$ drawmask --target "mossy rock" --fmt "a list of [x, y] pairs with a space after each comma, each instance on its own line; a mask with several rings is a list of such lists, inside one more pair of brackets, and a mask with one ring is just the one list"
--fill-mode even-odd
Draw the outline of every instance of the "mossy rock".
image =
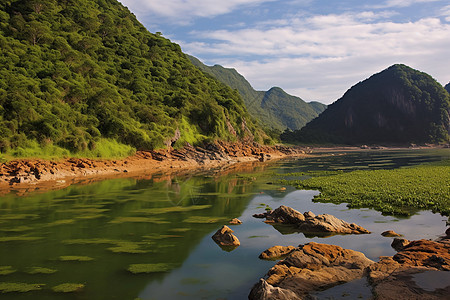
[[0, 292], [5, 293], [10, 293], [14, 292], [19, 293], [23, 293], [32, 291], [41, 290], [41, 287], [45, 285], [46, 284], [34, 284], [24, 283], [4, 282], [0, 282]]
[[64, 283], [53, 287], [52, 289], [54, 292], [61, 293], [67, 293], [78, 292], [84, 289], [85, 285], [84, 284], [76, 283]]
[[127, 270], [133, 274], [150, 273], [166, 272], [171, 270], [175, 267], [174, 266], [173, 264], [159, 263], [155, 263], [157, 264], [133, 264], [129, 266]]

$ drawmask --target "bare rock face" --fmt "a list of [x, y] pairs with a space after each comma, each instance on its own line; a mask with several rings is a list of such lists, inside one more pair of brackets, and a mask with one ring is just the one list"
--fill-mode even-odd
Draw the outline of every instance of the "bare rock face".
[[450, 244], [425, 240], [420, 240], [416, 241], [412, 241], [407, 245], [399, 252], [393, 256], [393, 259], [401, 264], [413, 266], [421, 266], [435, 268], [438, 270], [450, 271]]
[[273, 287], [272, 285], [268, 284], [266, 280], [261, 279], [253, 288], [248, 297], [249, 299], [268, 300], [287, 300], [298, 299], [298, 296], [293, 292], [289, 290], [284, 289], [277, 287]]
[[234, 235], [233, 234], [234, 231], [229, 228], [230, 227], [224, 225], [224, 226], [215, 233], [212, 237], [212, 238], [215, 242], [221, 246], [239, 246], [240, 242], [238, 238]]
[[284, 256], [289, 254], [296, 249], [295, 247], [291, 246], [283, 247], [285, 246], [274, 246], [270, 248], [261, 253], [259, 257], [260, 259], [271, 260], [275, 260], [283, 257]]
[[[327, 288], [346, 282], [354, 280], [362, 277], [366, 268], [374, 262], [367, 258], [361, 253], [356, 251], [344, 249], [338, 246], [328, 245], [311, 242], [305, 245], [301, 245], [295, 250], [288, 255], [286, 259], [282, 260], [269, 270], [266, 281], [268, 285], [293, 292], [296, 296], [290, 299], [301, 299], [306, 296], [310, 292]], [[254, 290], [260, 288], [257, 283], [250, 294], [249, 299], [265, 299], [263, 298], [250, 298], [250, 296], [258, 294]]]
[[370, 232], [364, 228], [354, 223], [350, 224], [333, 216], [328, 214], [316, 215], [311, 212], [306, 212], [302, 214], [294, 209], [286, 206], [280, 206], [280, 207], [269, 213], [265, 216], [268, 223], [274, 223], [291, 224], [296, 226], [298, 230], [303, 232], [324, 233], [349, 234], [365, 234]]

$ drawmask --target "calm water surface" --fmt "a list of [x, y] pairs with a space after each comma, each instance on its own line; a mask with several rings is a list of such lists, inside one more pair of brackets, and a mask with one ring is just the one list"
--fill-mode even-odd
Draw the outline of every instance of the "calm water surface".
[[[392, 255], [396, 252], [390, 247], [392, 239], [380, 236], [383, 231], [394, 230], [408, 239], [435, 239], [445, 231], [445, 217], [426, 211], [419, 211], [409, 219], [387, 216], [370, 209], [349, 209], [344, 205], [314, 203], [310, 200], [319, 192], [296, 190], [290, 186], [283, 192], [274, 182], [281, 177], [273, 175], [310, 170], [339, 170], [393, 168], [449, 158], [450, 150], [436, 151], [379, 151], [347, 154], [253, 165], [229, 174], [217, 175], [204, 174], [180, 177], [156, 176], [146, 179], [126, 179], [110, 180], [82, 186], [72, 186], [63, 190], [19, 196], [10, 195], [0, 198], [0, 275], [0, 285], [8, 283], [41, 283], [41, 290], [24, 293], [0, 293], [0, 299], [246, 299], [250, 289], [275, 263], [259, 260], [257, 255], [273, 245], [298, 245], [313, 241], [336, 245], [363, 252], [371, 259], [376, 260], [383, 255]], [[329, 237], [307, 237], [301, 233], [292, 233], [283, 228], [276, 228], [252, 217], [254, 213], [263, 212], [266, 205], [275, 208], [281, 205], [290, 206], [302, 212], [311, 211], [317, 214], [327, 213], [350, 222], [354, 222], [373, 232], [368, 235], [337, 235]], [[210, 237], [233, 217], [238, 217], [244, 224], [232, 227], [242, 245], [231, 252], [223, 251]], [[127, 269], [134, 264], [162, 264], [168, 271], [134, 275]], [[86, 285], [81, 292], [64, 294], [53, 292], [51, 288], [63, 283], [80, 283]], [[317, 299], [339, 298], [343, 295], [351, 295], [343, 288], [317, 294]], [[52, 274], [36, 273], [36, 267], [54, 270]], [[357, 296], [364, 298], [371, 297], [362, 289]], [[358, 290], [350, 284], [348, 290]], [[363, 282], [355, 284], [363, 286]]]

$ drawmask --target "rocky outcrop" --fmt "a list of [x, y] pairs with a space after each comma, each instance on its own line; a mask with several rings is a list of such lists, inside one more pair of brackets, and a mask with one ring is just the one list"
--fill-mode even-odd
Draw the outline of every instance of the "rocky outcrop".
[[401, 251], [404, 247], [410, 243], [410, 241], [406, 239], [398, 238], [394, 238], [393, 242], [391, 243], [391, 247], [395, 249], [397, 251]]
[[[267, 275], [256, 284], [249, 295], [249, 299], [288, 299], [283, 296], [288, 295], [294, 299], [308, 299], [311, 292], [327, 289], [340, 284], [364, 277], [366, 277], [376, 299], [446, 299], [450, 293], [450, 273], [450, 244], [443, 242], [420, 240], [409, 242], [393, 257], [380, 257], [380, 262], [374, 262], [367, 258], [360, 252], [346, 249], [336, 246], [316, 243], [312, 242], [295, 248], [285, 259], [279, 262], [268, 271]], [[432, 274], [423, 272], [433, 272], [439, 284], [433, 289], [422, 287], [417, 277], [421, 276], [426, 277]], [[280, 294], [280, 298], [275, 297]]]
[[388, 230], [388, 231], [383, 232], [381, 235], [385, 237], [398, 237], [403, 236], [399, 234], [392, 230]]
[[261, 253], [259, 257], [260, 259], [271, 260], [276, 260], [281, 258], [289, 254], [296, 249], [295, 247], [291, 246], [283, 247], [285, 246], [274, 246], [270, 248]]
[[228, 224], [233, 225], [238, 225], [242, 224], [242, 221], [236, 218], [234, 218], [228, 222], [230, 223]]
[[294, 293], [296, 296], [290, 299], [302, 299], [310, 292], [327, 288], [362, 277], [365, 269], [374, 262], [367, 258], [362, 253], [342, 248], [337, 246], [322, 244], [312, 242], [305, 245], [301, 245], [295, 250], [289, 254], [287, 258], [281, 261], [268, 271], [264, 284], [260, 283], [254, 286], [249, 297], [251, 299], [267, 299], [265, 298], [251, 298], [250, 296], [259, 294], [254, 290], [264, 286], [269, 285], [269, 291], [277, 287], [283, 290], [288, 290]]
[[212, 238], [218, 245], [223, 246], [230, 246], [234, 247], [240, 245], [240, 242], [238, 238], [234, 235], [233, 234], [234, 231], [229, 228], [230, 227], [224, 225], [224, 226], [215, 233], [212, 237]]
[[311, 212], [306, 212], [303, 214], [289, 207], [283, 205], [273, 211], [269, 212], [264, 215], [267, 223], [273, 223], [290, 224], [296, 227], [297, 230], [301, 232], [314, 233], [324, 233], [347, 234], [365, 234], [371, 232], [354, 223], [350, 224], [333, 216], [328, 214], [316, 215]]

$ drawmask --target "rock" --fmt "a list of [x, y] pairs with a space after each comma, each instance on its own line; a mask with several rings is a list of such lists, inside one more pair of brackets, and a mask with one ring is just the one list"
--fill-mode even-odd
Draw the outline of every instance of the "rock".
[[398, 237], [403, 236], [397, 233], [392, 230], [388, 230], [388, 231], [383, 232], [381, 235], [385, 237]]
[[267, 274], [267, 278], [265, 283], [261, 282], [255, 286], [249, 296], [250, 299], [277, 299], [275, 298], [256, 298], [252, 295], [263, 295], [267, 289], [279, 288], [285, 294], [287, 289], [297, 296], [289, 299], [301, 299], [313, 291], [320, 290], [360, 278], [364, 275], [364, 270], [374, 262], [367, 258], [362, 253], [337, 246], [322, 244], [312, 242], [305, 245], [301, 245], [290, 253], [285, 259], [277, 263]]
[[299, 212], [289, 207], [283, 205], [266, 215], [266, 217], [267, 221], [276, 222], [274, 223], [293, 224], [297, 224], [301, 222], [305, 221], [305, 217]]
[[280, 288], [278, 287], [274, 287], [261, 278], [259, 282], [253, 287], [248, 297], [249, 300], [287, 300], [298, 299], [298, 295], [293, 292], [289, 290]]
[[229, 227], [225, 225], [215, 233], [212, 237], [212, 238], [215, 242], [221, 246], [239, 246], [240, 242], [237, 237], [232, 234], [234, 231], [229, 228]]
[[269, 213], [270, 212], [264, 212], [266, 213], [257, 214], [253, 214], [253, 217], [256, 218], [266, 218]]
[[240, 219], [235, 218], [229, 221], [230, 226], [231, 225], [238, 225], [242, 224], [242, 221], [238, 220]]
[[303, 214], [289, 207], [283, 205], [266, 215], [267, 222], [272, 223], [290, 224], [295, 225], [298, 231], [312, 233], [325, 233], [348, 234], [361, 234], [370, 233], [369, 231], [360, 226], [353, 223], [350, 224], [331, 215], [325, 214], [316, 216], [314, 213], [310, 212]]
[[419, 240], [417, 241], [413, 241], [406, 245], [403, 249], [393, 256], [393, 259], [401, 264], [413, 266], [421, 266], [434, 268], [445, 271], [450, 271], [450, 244], [431, 241], [425, 240]]
[[285, 246], [274, 246], [270, 248], [261, 253], [259, 257], [261, 259], [270, 260], [274, 260], [282, 258], [284, 256], [289, 254], [296, 249], [295, 247], [291, 246], [283, 247]]
[[391, 243], [391, 247], [395, 249], [397, 251], [401, 251], [404, 247], [410, 243], [410, 241], [406, 239], [398, 238], [394, 238], [393, 242]]

